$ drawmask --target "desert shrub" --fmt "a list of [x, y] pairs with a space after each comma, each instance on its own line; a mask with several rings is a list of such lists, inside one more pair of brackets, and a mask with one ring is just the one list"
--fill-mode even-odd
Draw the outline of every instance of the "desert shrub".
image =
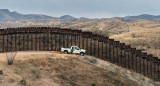
[[158, 75], [153, 75], [152, 78], [154, 81], [160, 81], [160, 78], [158, 78]]
[[132, 38], [136, 38], [136, 37], [135, 33], [132, 33], [131, 36]]
[[19, 82], [23, 85], [26, 85], [26, 81], [27, 80], [23, 79]]
[[37, 79], [40, 78], [40, 74], [39, 71], [33, 70], [31, 70], [32, 73]]
[[106, 37], [110, 36], [109, 35], [109, 33], [107, 29], [101, 30], [98, 28], [94, 28], [92, 32], [94, 33], [92, 34], [97, 34], [102, 35]]
[[8, 65], [12, 65], [15, 57], [17, 53], [18, 52], [8, 52], [10, 53], [6, 53], [6, 58]]
[[96, 84], [94, 83], [92, 83], [91, 86], [96, 86]]
[[2, 69], [1, 71], [0, 69], [0, 75], [4, 74], [3, 73]]

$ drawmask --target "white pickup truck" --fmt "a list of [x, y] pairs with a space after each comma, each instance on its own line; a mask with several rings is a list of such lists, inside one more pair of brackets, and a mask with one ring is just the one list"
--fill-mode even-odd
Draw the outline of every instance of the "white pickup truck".
[[61, 51], [62, 52], [63, 52], [67, 54], [67, 53], [71, 53], [80, 54], [81, 56], [85, 56], [83, 55], [87, 52], [85, 51], [87, 50], [81, 49], [77, 46], [71, 46], [71, 48], [63, 48], [62, 46]]

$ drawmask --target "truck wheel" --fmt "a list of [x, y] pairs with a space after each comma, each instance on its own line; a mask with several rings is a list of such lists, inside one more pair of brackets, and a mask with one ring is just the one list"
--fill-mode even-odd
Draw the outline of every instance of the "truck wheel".
[[68, 54], [68, 51], [64, 51], [65, 54]]
[[84, 56], [84, 53], [82, 52], [79, 54], [82, 56]]

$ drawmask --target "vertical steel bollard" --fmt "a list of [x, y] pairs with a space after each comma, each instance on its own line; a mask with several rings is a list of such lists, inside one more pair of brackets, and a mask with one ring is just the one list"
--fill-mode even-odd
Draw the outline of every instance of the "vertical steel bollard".
[[109, 41], [109, 52], [108, 56], [109, 58], [109, 62], [111, 62], [111, 45]]
[[43, 44], [42, 43], [43, 47], [43, 52], [45, 49], [45, 37], [43, 32], [42, 37], [43, 35], [42, 39], [43, 37], [42, 41], [44, 42], [42, 42]]
[[3, 38], [3, 44], [2, 42], [3, 46], [3, 52], [5, 52], [4, 40], [4, 34], [1, 36], [3, 36], [2, 40]]
[[24, 33], [22, 39], [23, 37], [23, 52], [25, 49], [25, 39], [24, 35], [25, 35]]
[[39, 34], [39, 50], [41, 50], [41, 34]]
[[127, 62], [126, 55], [126, 49], [125, 47], [124, 55], [125, 61], [124, 59], [125, 63], [125, 65], [124, 63], [125, 68], [127, 68], [127, 64], [126, 60]]
[[19, 35], [19, 44], [18, 42], [19, 52], [20, 50], [21, 41], [20, 38], [20, 33]]
[[108, 39], [106, 37], [105, 41], [106, 39], [105, 46], [106, 46], [105, 49], [106, 50], [105, 53], [106, 53], [105, 56], [105, 60], [109, 59], [108, 58], [108, 42], [107, 41]]
[[73, 46], [72, 39], [72, 35], [73, 33], [70, 34], [71, 38], [71, 46]]
[[157, 70], [158, 74], [158, 80], [160, 80], [160, 73], [159, 75], [160, 69], [159, 70], [160, 64], [160, 59], [158, 59], [158, 72]]
[[130, 69], [130, 57], [129, 54], [130, 56], [130, 51], [128, 51], [128, 69]]
[[122, 60], [123, 56], [122, 53], [123, 55], [122, 50], [121, 48], [121, 65], [123, 68], [123, 58]]
[[120, 65], [123, 66], [122, 59], [123, 55], [122, 57], [122, 44], [120, 47]]
[[33, 50], [33, 39], [32, 34], [30, 34], [31, 40], [31, 44], [30, 42], [31, 46], [31, 50]]
[[8, 28], [7, 31], [7, 53], [8, 51], [8, 39], [9, 41], [8, 36]]
[[117, 63], [119, 66], [119, 53], [118, 42], [116, 46], [117, 50]]
[[67, 47], [69, 47], [69, 43], [68, 42], [69, 40], [68, 33], [66, 34], [67, 36]]
[[12, 48], [12, 33], [10, 34], [11, 40], [11, 44], [10, 42], [11, 46], [11, 49], [9, 50], [13, 51]]
[[63, 34], [63, 47], [65, 47], [65, 34], [63, 32], [62, 36]]
[[35, 50], [37, 50], [37, 33], [35, 33]]
[[112, 45], [112, 51], [113, 49], [112, 54], [113, 57], [112, 58], [112, 63], [115, 63], [114, 59], [115, 61], [115, 52], [114, 41]]
[[81, 47], [81, 43], [80, 45], [81, 41], [80, 37], [81, 38], [80, 34], [79, 33], [79, 37], [78, 35], [79, 39], [79, 47]]
[[155, 72], [155, 68], [156, 70], [155, 65], [156, 67], [155, 60], [154, 58], [154, 62], [153, 66], [154, 64], [153, 69], [154, 77], [156, 73]]
[[102, 38], [102, 46], [101, 44], [102, 50], [102, 58], [104, 61], [103, 52], [103, 48], [104, 50], [103, 46], [103, 42], [104, 42]]
[[145, 56], [142, 57], [143, 63], [143, 75], [146, 76], [145, 71], [146, 73], [145, 68]]
[[53, 51], [53, 34], [51, 34], [51, 51]]
[[88, 51], [89, 53], [88, 42], [88, 37], [87, 35], [87, 40], [86, 45], [87, 53], [85, 54], [89, 54]]
[[15, 51], [17, 51], [17, 30], [16, 28], [15, 40]]
[[59, 52], [61, 48], [61, 33], [59, 33], [59, 41], [58, 39], [59, 43], [59, 50], [58, 48]]
[[75, 46], [77, 46], [77, 42], [76, 44], [77, 40], [77, 35], [78, 34], [74, 35], [75, 40], [74, 38], [75, 42]]
[[98, 59], [99, 57], [99, 36], [98, 38]]
[[[135, 64], [136, 62], [134, 58], [134, 48], [132, 48], [131, 51], [131, 56], [132, 62], [131, 60], [132, 70], [135, 70]], [[134, 64], [134, 62], [135, 62], [135, 63]], [[137, 72], [137, 71], [136, 70], [136, 72]]]
[[50, 46], [49, 48], [50, 40], [50, 31], [49, 29], [47, 36], [48, 40], [47, 41], [47, 49], [49, 52]]
[[153, 63], [152, 65], [153, 60], [153, 58], [150, 64], [151, 76], [152, 79], [153, 77], [152, 73], [153, 74], [152, 72], [153, 71], [152, 68]]
[[29, 39], [28, 35], [29, 31], [28, 29], [27, 36], [27, 50], [29, 50]]
[[55, 52], [57, 49], [57, 35], [56, 32], [54, 38], [55, 36]]
[[92, 36], [91, 34], [90, 43], [90, 55], [92, 55]]
[[96, 51], [95, 53], [96, 48], [95, 45], [96, 47], [95, 36], [94, 39], [94, 56], [96, 56]]
[[139, 71], [141, 74], [141, 55], [139, 58], [139, 65], [140, 63], [139, 67]]
[[51, 51], [51, 47], [52, 49], [51, 44], [51, 28], [47, 28], [49, 29], [49, 35], [48, 33], [49, 38], [49, 42], [48, 45], [49, 43], [48, 47], [48, 51]]
[[149, 68], [149, 61], [150, 61], [148, 57], [147, 58], [147, 75], [149, 78], [149, 71], [150, 73]]
[[83, 50], [84, 48], [84, 36], [82, 36], [82, 43], [83, 41], [82, 45]]
[[[136, 59], [136, 72], [138, 72], [137, 67], [138, 59], [137, 61], [137, 56], [135, 57]], [[135, 52], [135, 54], [136, 54], [136, 53]]]

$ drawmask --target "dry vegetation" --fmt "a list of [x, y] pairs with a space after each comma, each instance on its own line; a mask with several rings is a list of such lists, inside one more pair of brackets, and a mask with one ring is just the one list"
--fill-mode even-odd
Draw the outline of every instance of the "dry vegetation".
[[154, 56], [159, 56], [160, 58], [160, 28], [151, 29], [153, 28], [145, 30], [141, 29], [143, 30], [141, 30], [130, 32], [118, 35], [111, 36], [110, 38], [115, 38], [113, 39], [118, 40], [127, 44], [131, 44], [132, 46], [137, 48], [138, 49], [142, 49], [144, 51], [148, 51], [146, 52], [156, 55]]
[[13, 64], [13, 65], [8, 66], [6, 62], [5, 61], [4, 54], [0, 54], [1, 59], [0, 60], [0, 70], [3, 71], [3, 74], [0, 74], [0, 86], [19, 86], [23, 85], [30, 86], [140, 86], [136, 82], [129, 80], [124, 77], [121, 76], [116, 73], [111, 72], [101, 68], [91, 65], [82, 61], [78, 59], [79, 55], [71, 55], [59, 54], [51, 52], [18, 52], [18, 54]]

